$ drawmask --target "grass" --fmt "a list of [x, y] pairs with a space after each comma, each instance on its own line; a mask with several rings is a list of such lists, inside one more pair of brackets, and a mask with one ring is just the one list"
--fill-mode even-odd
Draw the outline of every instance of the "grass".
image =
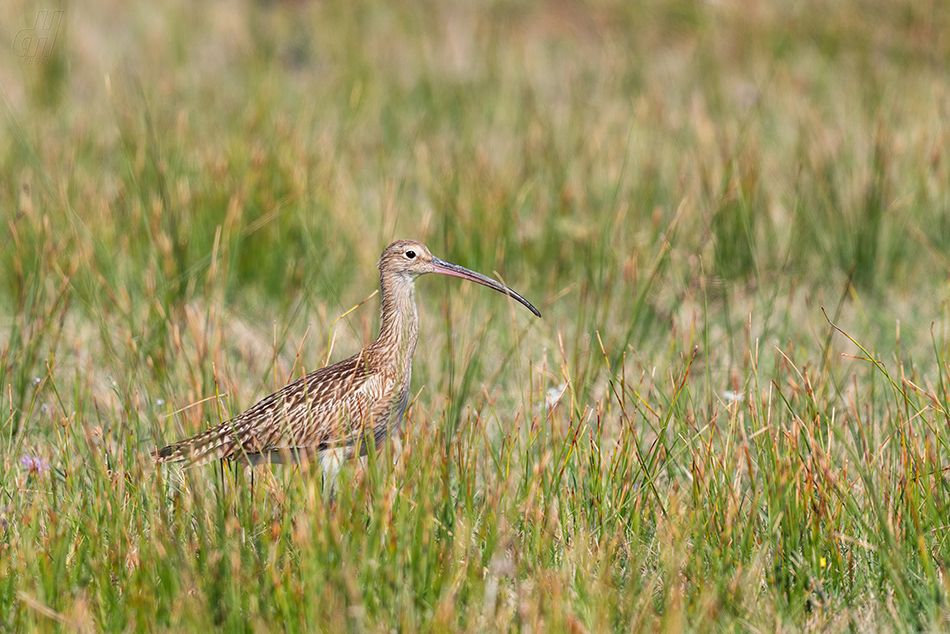
[[[10, 47], [0, 58], [0, 206], [6, 210], [0, 248], [0, 631], [272, 631], [939, 631], [949, 629], [947, 568], [950, 561], [950, 318], [946, 61], [950, 60], [950, 11], [940, 2], [851, 0], [783, 5], [685, 0], [571, 3], [214, 3], [132, 7], [104, 1], [68, 7], [49, 64], [25, 65]], [[297, 375], [352, 353], [376, 334], [376, 258], [394, 237], [421, 238], [438, 256], [502, 278], [543, 310], [541, 321], [474, 284], [424, 278], [418, 282], [422, 339], [414, 364], [413, 398], [402, 442], [343, 470], [335, 499], [323, 495], [320, 474], [309, 468], [155, 468], [149, 449], [229, 418]], [[52, 6], [16, 0], [0, 30], [5, 43]]]

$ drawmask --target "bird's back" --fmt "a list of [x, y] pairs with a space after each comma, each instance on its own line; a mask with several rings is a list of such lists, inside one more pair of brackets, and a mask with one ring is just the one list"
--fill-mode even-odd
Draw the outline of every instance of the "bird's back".
[[310, 373], [261, 400], [245, 412], [205, 432], [157, 450], [154, 454], [158, 462], [186, 462], [194, 466], [220, 459], [233, 459], [251, 462], [294, 462], [312, 457], [328, 450], [343, 450], [348, 459], [360, 448], [365, 453], [364, 436], [372, 433], [377, 446], [390, 433], [389, 422], [393, 417], [393, 405], [405, 400], [405, 395], [393, 395], [395, 381], [384, 365], [375, 362], [373, 357], [362, 352], [345, 360]]

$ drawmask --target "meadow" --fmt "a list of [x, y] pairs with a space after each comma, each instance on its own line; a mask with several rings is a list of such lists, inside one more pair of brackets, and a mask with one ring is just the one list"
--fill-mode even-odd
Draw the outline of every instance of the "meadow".
[[[88, 631], [567, 632], [898, 632], [950, 630], [950, 33], [950, 4], [939, 0], [713, 0], [382, 2], [248, 0], [150, 3], [8, 0], [0, 37], [0, 632]], [[331, 497], [314, 467], [155, 467], [150, 450], [224, 421], [301, 374], [348, 356], [373, 339], [378, 325], [377, 258], [393, 238], [419, 238], [438, 256], [501, 279], [540, 308], [542, 320], [487, 289], [455, 279], [424, 277], [417, 284], [421, 331], [404, 437], [343, 470]], [[13, 45], [41, 11], [64, 10], [54, 46], [42, 60], [26, 60]]]

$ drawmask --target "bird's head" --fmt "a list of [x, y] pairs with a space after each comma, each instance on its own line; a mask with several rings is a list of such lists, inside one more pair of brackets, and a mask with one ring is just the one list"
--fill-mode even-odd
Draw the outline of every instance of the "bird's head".
[[526, 307], [539, 318], [541, 313], [529, 302], [516, 292], [495, 280], [460, 266], [440, 259], [432, 255], [428, 248], [420, 242], [412, 240], [398, 240], [389, 245], [383, 252], [378, 263], [381, 276], [384, 280], [387, 276], [398, 276], [411, 283], [419, 276], [429, 273], [436, 273], [460, 278], [479, 283], [511, 297]]
[[398, 240], [389, 245], [381, 255], [378, 265], [381, 275], [391, 274], [406, 276], [412, 279], [424, 274], [432, 272], [432, 261], [436, 260], [426, 246], [416, 240]]

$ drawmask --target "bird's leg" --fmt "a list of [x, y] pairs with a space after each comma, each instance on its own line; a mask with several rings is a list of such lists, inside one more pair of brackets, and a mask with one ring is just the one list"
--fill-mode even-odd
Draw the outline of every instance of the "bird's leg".
[[335, 448], [322, 451], [319, 459], [323, 477], [323, 487], [324, 495], [332, 498], [343, 464], [347, 458], [347, 452], [346, 448]]

